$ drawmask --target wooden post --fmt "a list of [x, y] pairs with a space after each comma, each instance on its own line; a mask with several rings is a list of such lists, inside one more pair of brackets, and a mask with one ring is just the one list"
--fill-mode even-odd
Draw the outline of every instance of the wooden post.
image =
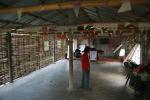
[[141, 39], [142, 41], [141, 32], [139, 32], [137, 38], [137, 43], [141, 44], [140, 45], [140, 50], [141, 48], [140, 53], [140, 62], [142, 65], [142, 43]]
[[13, 72], [12, 59], [12, 50], [11, 37], [11, 33], [7, 33], [6, 39], [7, 45], [7, 54], [8, 60], [9, 74], [9, 80], [11, 84], [13, 81]]
[[73, 40], [71, 39], [72, 40], [68, 40], [69, 50], [69, 90], [72, 90], [73, 88]]
[[146, 64], [148, 64], [150, 59], [150, 56], [149, 58], [150, 55], [149, 54], [150, 50], [149, 52], [150, 48], [150, 43], [149, 45], [150, 37], [150, 32], [149, 34], [150, 31], [147, 30], [146, 33], [146, 42], [145, 40], [146, 44], [146, 48], [144, 49], [146, 49], [145, 54], [145, 60]]
[[[68, 43], [69, 47], [69, 90], [72, 91], [73, 89], [73, 33], [71, 27], [69, 30], [69, 35], [68, 33], [69, 37]], [[69, 13], [69, 22], [71, 25], [73, 21], [73, 17], [72, 13]]]
[[56, 59], [56, 36], [55, 35], [57, 34], [54, 34], [53, 39], [53, 63], [55, 63]]
[[149, 44], [150, 38], [150, 29], [148, 32], [148, 42], [147, 40], [148, 46], [148, 54], [147, 52], [148, 56], [148, 61], [150, 61], [150, 42]]
[[142, 45], [142, 63], [144, 64], [146, 60], [145, 56], [146, 52], [146, 38], [147, 34], [146, 36], [146, 30], [144, 30], [142, 34], [143, 34], [142, 37], [141, 41]]

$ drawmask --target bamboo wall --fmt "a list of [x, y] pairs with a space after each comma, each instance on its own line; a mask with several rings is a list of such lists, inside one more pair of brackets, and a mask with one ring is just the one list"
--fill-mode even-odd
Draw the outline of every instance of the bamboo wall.
[[[11, 50], [12, 54], [11, 59], [12, 57], [13, 76], [13, 79], [15, 79], [26, 75], [34, 71], [44, 67], [52, 63], [53, 63], [54, 47], [54, 35], [52, 34], [48, 34], [44, 35], [40, 34], [18, 34], [14, 33], [12, 34], [11, 35], [11, 44], [12, 48]], [[7, 83], [9, 80], [9, 71], [8, 64], [7, 46], [6, 41], [6, 34], [0, 34], [0, 85]], [[56, 60], [59, 60], [63, 58], [64, 57], [66, 45], [65, 40], [57, 40], [56, 38], [55, 45], [55, 50]]]
[[56, 46], [55, 48], [56, 52], [55, 51], [56, 55], [56, 60], [60, 60], [60, 59], [64, 58], [65, 53], [68, 53], [66, 52], [67, 50], [67, 45], [65, 40], [61, 39], [57, 39], [56, 43], [55, 47]]
[[8, 75], [9, 77], [8, 72], [8, 65], [7, 60], [8, 62], [7, 53], [6, 48], [7, 50], [6, 41], [6, 34], [0, 34], [0, 85], [5, 83], [8, 82]]

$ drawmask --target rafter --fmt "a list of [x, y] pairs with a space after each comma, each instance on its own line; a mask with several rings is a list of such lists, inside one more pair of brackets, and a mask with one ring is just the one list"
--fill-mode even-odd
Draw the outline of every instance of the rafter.
[[[2, 20], [0, 18], [0, 22], [4, 22], [6, 24], [2, 26], [4, 27], [7, 26], [9, 23], [14, 24], [25, 25], [29, 25], [29, 23], [24, 23], [16, 22], [17, 20], [16, 18], [15, 21]], [[0, 1], [0, 5], [4, 7], [8, 7], [10, 5], [5, 4], [1, 2]], [[23, 16], [25, 16], [24, 14]]]
[[4, 20], [0, 19], [0, 22], [7, 23], [15, 24], [22, 25], [26, 26], [29, 25], [29, 24], [18, 22], [8, 20]]
[[97, 10], [94, 11], [90, 9], [85, 8], [86, 11], [88, 11], [87, 14], [89, 11], [89, 14], [98, 18], [99, 18], [98, 13], [97, 15]]
[[92, 16], [98, 17], [96, 13], [96, 11], [93, 11], [89, 9], [85, 8], [84, 10], [91, 15], [94, 15]]
[[26, 13], [29, 15], [34, 17], [38, 19], [40, 19], [44, 21], [51, 22], [49, 23], [58, 24], [54, 21], [51, 21], [38, 15], [37, 15], [30, 13]]
[[[61, 14], [66, 18], [68, 19], [70, 17], [67, 15], [63, 12], [62, 11], [62, 10], [55, 10], [60, 14]], [[46, 4], [46, 1], [42, 0], [37, 0], [43, 4]], [[65, 24], [65, 23], [64, 22], [64, 24]]]
[[94, 11], [89, 8], [83, 8], [85, 9], [92, 13], [96, 13]]
[[[135, 18], [135, 21], [139, 20], [137, 21], [144, 20], [142, 21], [147, 21], [149, 20], [144, 17], [140, 16], [139, 16], [131, 12], [123, 12], [125, 13], [120, 13], [131, 18]], [[112, 7], [108, 7], [108, 9], [113, 10], [111, 11], [117, 12], [118, 9]]]
[[[66, 19], [69, 19], [69, 15], [65, 14], [62, 10], [64, 9], [59, 9], [61, 10], [56, 10], [59, 14], [63, 15]], [[66, 21], [62, 20], [65, 22], [61, 24], [64, 24], [65, 26], [66, 22]], [[58, 19], [60, 20], [56, 20], [59, 21], [63, 19]], [[45, 3], [47, 2], [45, 1], [44, 1]]]
[[108, 8], [100, 8], [106, 10], [102, 12], [107, 12], [110, 16], [111, 18], [112, 16], [113, 20], [118, 20], [122, 22], [122, 21], [125, 22], [123, 21], [128, 21], [135, 22], [136, 20], [132, 18], [130, 18], [126, 16], [123, 16], [120, 14], [116, 12], [118, 11], [110, 9], [110, 7], [106, 7]]
[[[106, 18], [106, 17], [112, 20], [122, 21], [122, 19], [116, 18], [116, 15], [111, 13], [106, 13], [104, 10], [103, 13], [101, 13], [101, 17], [102, 16]], [[93, 12], [91, 9], [87, 9], [86, 7], [87, 10]], [[107, 15], [106, 16], [102, 15], [103, 14]], [[97, 9], [99, 10], [98, 6]], [[99, 11], [99, 13], [100, 13], [100, 12]], [[111, 16], [111, 17], [110, 18], [110, 16]]]
[[[22, 16], [22, 17], [26, 15], [28, 15], [34, 17], [38, 19], [40, 19], [44, 21], [48, 21], [49, 23], [58, 24], [54, 21], [52, 21], [37, 15], [30, 13], [24, 13]], [[5, 7], [8, 7], [10, 5], [5, 4], [0, 2], [0, 6], [1, 5]], [[15, 0], [17, 1], [13, 4], [16, 4], [18, 1], [19, 0]], [[42, 0], [41, 1], [42, 3]], [[17, 19], [16, 18], [16, 20], [17, 20]], [[28, 22], [28, 24], [29, 24], [29, 23]], [[7, 24], [6, 23], [6, 25], [7, 25]]]
[[90, 20], [88, 21], [95, 22], [88, 14], [83, 8], [80, 8], [81, 12], [82, 11], [85, 16], [88, 16], [86, 17]]
[[69, 16], [60, 10], [55, 10], [59, 13], [62, 14], [65, 18], [69, 18]]
[[96, 7], [95, 6], [96, 12], [96, 13], [100, 21], [104, 21], [103, 20], [100, 13], [98, 8]]
[[[74, 4], [75, 5], [77, 1], [67, 1], [69, 2], [58, 3], [48, 4], [44, 4], [32, 6], [28, 6], [19, 8], [13, 7], [0, 9], [0, 12], [6, 12], [13, 13], [17, 12], [17, 9], [22, 9], [22, 12], [37, 12], [49, 10], [54, 10], [63, 9], [67, 9], [74, 8]], [[83, 7], [94, 7], [99, 6], [103, 7], [114, 6], [119, 6], [123, 3], [122, 2], [121, 0], [108, 0], [110, 1], [106, 0], [108, 1], [101, 0], [103, 1], [97, 0], [88, 0], [84, 1], [80, 1], [80, 5], [81, 9]], [[146, 3], [146, 1], [143, 0], [130, 0], [132, 4], [133, 5], [138, 4], [142, 4]], [[147, 3], [148, 2], [149, 2], [148, 0]]]

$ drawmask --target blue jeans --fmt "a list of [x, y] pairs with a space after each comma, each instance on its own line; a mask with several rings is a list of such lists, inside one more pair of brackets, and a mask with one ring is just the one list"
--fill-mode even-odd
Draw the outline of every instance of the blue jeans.
[[89, 85], [90, 81], [89, 83], [90, 79], [90, 71], [83, 71], [82, 76], [82, 80], [81, 87], [88, 89], [89, 87]]

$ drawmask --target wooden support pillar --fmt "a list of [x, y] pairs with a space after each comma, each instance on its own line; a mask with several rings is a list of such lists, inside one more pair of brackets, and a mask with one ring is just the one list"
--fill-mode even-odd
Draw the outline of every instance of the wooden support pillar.
[[145, 64], [146, 62], [146, 42], [147, 34], [146, 30], [144, 30], [141, 36], [142, 36], [141, 40], [142, 48], [142, 63]]
[[68, 40], [69, 50], [69, 90], [72, 90], [73, 88], [73, 40], [71, 39], [72, 40]]
[[91, 41], [89, 37], [88, 38], [88, 46], [91, 47], [91, 42], [90, 44]]
[[148, 44], [148, 51], [147, 49], [148, 53], [147, 52], [148, 55], [148, 61], [150, 61], [150, 45], [149, 40], [150, 42], [150, 29], [148, 32], [148, 42], [147, 40]]
[[143, 39], [143, 43], [141, 40], [141, 52], [142, 63], [144, 63], [144, 57], [145, 53], [144, 42], [145, 32], [140, 33], [144, 35], [143, 36], [141, 35], [142, 36], [141, 39], [142, 41]]
[[[71, 27], [69, 30], [68, 38], [69, 37], [68, 41], [69, 49], [69, 90], [72, 91], [73, 89], [73, 33]], [[71, 25], [73, 21], [73, 14], [71, 13], [69, 13], [69, 20], [68, 20]], [[68, 25], [68, 27], [69, 27], [69, 26]]]
[[146, 33], [146, 42], [145, 40], [146, 44], [146, 46], [145, 50], [146, 48], [145, 53], [145, 58], [146, 64], [150, 63], [149, 61], [150, 59], [150, 53], [149, 55], [150, 51], [150, 41], [149, 43], [150, 39], [150, 32], [149, 34], [150, 31], [147, 30]]
[[13, 81], [13, 72], [12, 59], [12, 48], [11, 37], [11, 33], [7, 33], [6, 39], [7, 45], [7, 54], [8, 60], [9, 74], [9, 80], [11, 84]]
[[56, 59], [56, 34], [54, 34], [53, 39], [53, 63], [55, 63]]

